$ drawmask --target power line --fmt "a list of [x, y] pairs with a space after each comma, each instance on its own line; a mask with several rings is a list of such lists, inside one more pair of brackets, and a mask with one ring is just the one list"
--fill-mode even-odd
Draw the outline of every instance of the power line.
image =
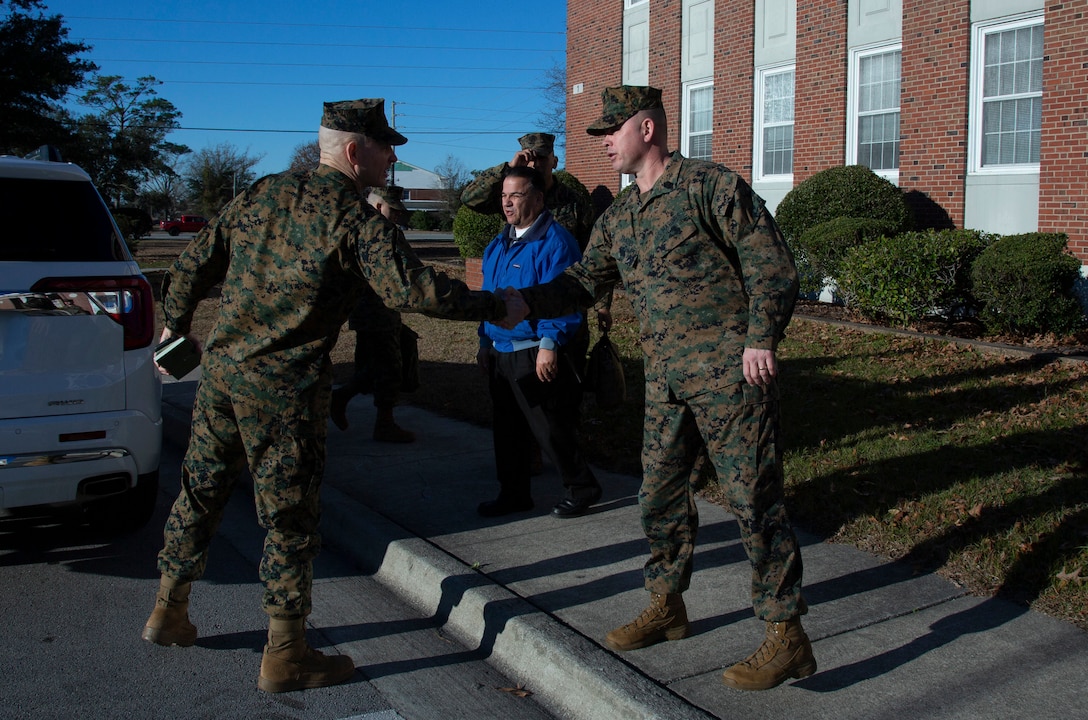
[[[263, 62], [242, 61], [174, 60], [154, 60], [102, 58], [95, 58], [96, 62], [108, 62], [152, 64], [207, 65], [222, 66], [226, 65], [272, 67], [290, 67], [342, 69], [342, 68], [383, 70], [387, 69], [402, 70], [441, 70], [492, 71], [497, 69], [493, 66], [415, 65], [393, 64], [389, 65], [351, 64]], [[507, 67], [503, 65], [502, 71], [527, 72], [546, 72], [548, 68]]]
[[[227, 127], [202, 127], [139, 125], [132, 125], [127, 128], [131, 130], [185, 131], [278, 134], [317, 134], [317, 127], [306, 130], [288, 129], [233, 128]], [[466, 130], [460, 129], [438, 130], [415, 130], [398, 126], [397, 130], [408, 133], [414, 136], [423, 135], [464, 135], [469, 136], [506, 135], [510, 134], [510, 130]], [[108, 124], [83, 120], [83, 124], [103, 126]]]
[[[493, 52], [497, 49], [493, 46], [475, 47], [427, 45], [379, 45], [368, 43], [364, 44], [246, 41], [206, 40], [208, 39], [191, 40], [168, 38], [157, 39], [136, 38], [82, 37], [75, 39], [80, 42], [141, 42], [159, 45], [170, 43], [175, 44], [223, 45], [236, 46], [308, 47], [314, 47], [323, 49], [340, 48], [368, 50], [372, 49], [389, 50], [394, 49]], [[534, 48], [518, 47], [509, 49], [520, 53], [533, 52], [544, 53], [565, 52], [565, 49], [547, 48], [534, 49]]]
[[67, 19], [132, 22], [187, 24], [201, 24], [231, 26], [268, 26], [296, 28], [301, 27], [346, 29], [355, 30], [405, 30], [435, 32], [469, 32], [503, 34], [558, 35], [565, 36], [565, 31], [504, 29], [428, 27], [369, 25], [360, 25], [264, 22], [250, 21], [199, 20], [143, 18], [132, 18], [81, 16], [67, 15]]
[[302, 82], [219, 81], [205, 80], [169, 80], [157, 78], [162, 84], [213, 85], [291, 87], [324, 87], [357, 88], [365, 86], [369, 88], [436, 89], [481, 90], [526, 91], [540, 92], [547, 88], [537, 86], [452, 85], [448, 84], [430, 85], [421, 85], [398, 83], [363, 82], [355, 83], [324, 83], [308, 81]]

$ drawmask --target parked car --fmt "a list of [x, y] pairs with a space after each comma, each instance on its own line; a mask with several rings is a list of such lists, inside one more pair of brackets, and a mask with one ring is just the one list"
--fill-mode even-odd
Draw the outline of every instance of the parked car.
[[208, 224], [208, 220], [202, 216], [194, 215], [182, 215], [175, 219], [160, 221], [160, 230], [166, 231], [172, 236], [176, 236], [183, 232], [199, 232], [202, 228]]
[[156, 503], [162, 442], [161, 379], [153, 360], [155, 326], [153, 290], [133, 259], [115, 223], [89, 176], [79, 166], [55, 161], [0, 157], [0, 296], [0, 516], [36, 514], [61, 510], [75, 512], [101, 530], [123, 532], [140, 528], [150, 519]]

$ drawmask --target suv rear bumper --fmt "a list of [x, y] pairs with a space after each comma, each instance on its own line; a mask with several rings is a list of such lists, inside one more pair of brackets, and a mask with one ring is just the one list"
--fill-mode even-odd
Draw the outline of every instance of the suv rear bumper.
[[[76, 503], [116, 494], [135, 487], [138, 477], [156, 472], [161, 459], [162, 416], [154, 420], [141, 413], [125, 411], [87, 415], [0, 420], [0, 508]], [[66, 435], [86, 434], [88, 428], [101, 428], [105, 437], [82, 440], [60, 441]]]

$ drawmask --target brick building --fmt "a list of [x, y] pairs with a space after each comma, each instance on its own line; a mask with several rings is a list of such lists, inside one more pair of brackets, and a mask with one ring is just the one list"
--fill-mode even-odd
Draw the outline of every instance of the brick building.
[[969, 227], [1002, 234], [1032, 231], [1066, 232], [1070, 249], [1088, 268], [1088, 0], [818, 0], [568, 0], [566, 166], [604, 203], [626, 183], [609, 169], [598, 140], [584, 130], [599, 115], [601, 89], [621, 83], [662, 87], [670, 123], [668, 143], [690, 157], [705, 157], [740, 171], [773, 208], [793, 186], [821, 170], [838, 165], [862, 163], [901, 187], [922, 223], [936, 227]]

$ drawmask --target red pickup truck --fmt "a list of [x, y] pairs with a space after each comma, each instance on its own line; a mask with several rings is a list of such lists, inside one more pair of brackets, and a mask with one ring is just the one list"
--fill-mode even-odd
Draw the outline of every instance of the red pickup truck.
[[160, 230], [166, 231], [172, 236], [176, 236], [183, 232], [197, 232], [209, 223], [206, 218], [196, 215], [182, 215], [177, 218], [170, 220], [162, 220], [160, 223]]

